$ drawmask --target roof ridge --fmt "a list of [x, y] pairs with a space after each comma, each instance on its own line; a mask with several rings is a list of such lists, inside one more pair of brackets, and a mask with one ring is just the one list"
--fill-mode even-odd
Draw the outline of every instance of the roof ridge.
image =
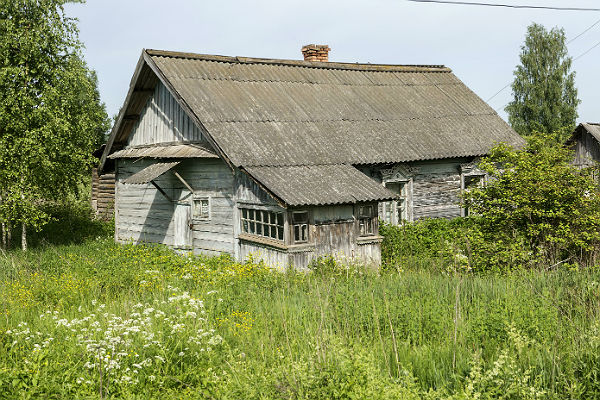
[[318, 62], [298, 60], [261, 58], [214, 55], [172, 51], [149, 49], [143, 50], [150, 56], [191, 59], [220, 62], [247, 64], [266, 64], [323, 69], [337, 69], [367, 71], [392, 72], [452, 72], [451, 69], [443, 65], [412, 65], [390, 64], [351, 63], [333, 62]]

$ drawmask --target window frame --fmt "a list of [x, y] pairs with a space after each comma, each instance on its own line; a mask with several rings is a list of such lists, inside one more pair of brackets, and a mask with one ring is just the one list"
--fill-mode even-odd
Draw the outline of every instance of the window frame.
[[[412, 177], [407, 179], [397, 179], [385, 180], [382, 182], [384, 187], [389, 189], [389, 185], [400, 185], [399, 189], [399, 193], [401, 200], [394, 200], [383, 202], [381, 202], [381, 217], [384, 221], [393, 225], [402, 225], [407, 222], [412, 222], [413, 218], [412, 209], [412, 197], [413, 181]], [[402, 213], [399, 213], [399, 206], [402, 200], [404, 202], [404, 208]], [[390, 221], [386, 220], [387, 207], [391, 208], [390, 213]]]
[[[475, 171], [461, 174], [461, 193], [463, 195], [473, 188], [481, 188], [487, 186], [487, 175], [485, 172], [475, 169]], [[461, 217], [467, 217], [471, 214], [466, 206], [462, 203], [461, 212]], [[467, 188], [467, 179], [476, 179], [478, 180], [475, 186], [470, 185]]]
[[[249, 235], [259, 238], [276, 241], [281, 243], [285, 243], [285, 214], [284, 210], [277, 210], [244, 206], [238, 207], [239, 219], [239, 224], [240, 234]], [[271, 236], [273, 231], [275, 232], [275, 237]], [[247, 229], [245, 229], [245, 223], [247, 223]], [[268, 229], [268, 235], [264, 234]]]
[[[355, 212], [357, 224], [358, 237], [362, 237], [375, 236], [378, 234], [378, 208], [376, 203], [366, 203], [364, 204], [357, 204]], [[369, 213], [364, 213], [364, 208], [370, 208], [371, 212]], [[363, 227], [367, 227], [368, 229], [364, 231]]]
[[[192, 214], [192, 220], [207, 221], [211, 219], [212, 213], [212, 202], [210, 196], [194, 195], [191, 200], [192, 211], [191, 216]], [[202, 216], [202, 202], [207, 201], [207, 212], [206, 216]], [[200, 201], [200, 213], [196, 214], [197, 207], [196, 203]]]
[[[309, 243], [311, 238], [310, 231], [310, 214], [308, 210], [295, 210], [290, 212], [290, 235], [291, 243], [298, 244]], [[299, 233], [302, 234], [302, 229], [303, 225], [305, 228], [305, 238], [296, 239], [296, 227], [299, 227]], [[301, 221], [298, 223], [295, 222], [295, 215], [299, 215], [304, 214], [306, 215], [305, 220]]]

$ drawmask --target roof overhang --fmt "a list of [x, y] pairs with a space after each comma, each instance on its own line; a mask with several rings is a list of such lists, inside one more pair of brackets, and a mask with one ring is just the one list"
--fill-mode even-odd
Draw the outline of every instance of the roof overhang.
[[130, 176], [130, 177], [124, 180], [123, 183], [128, 184], [146, 184], [156, 179], [180, 163], [180, 160], [175, 162], [161, 162], [155, 163]]
[[222, 158], [233, 171], [235, 169], [221, 148], [211, 136], [198, 117], [156, 65], [147, 50], [143, 49], [129, 87], [128, 93], [114, 124], [99, 162], [98, 171], [102, 171], [109, 155], [123, 147], [129, 135], [137, 122], [144, 107], [153, 94], [156, 86], [159, 81], [165, 85], [178, 104], [191, 119], [200, 129], [210, 145], [215, 149], [217, 156]]
[[316, 205], [355, 204], [361, 202], [371, 202], [393, 200], [399, 196], [387, 189], [382, 185], [350, 165], [344, 164], [334, 164], [332, 165], [311, 165], [276, 167], [245, 167], [244, 170], [256, 181], [284, 204], [290, 207]]
[[108, 156], [109, 159], [126, 158], [211, 158], [220, 158], [215, 153], [199, 144], [185, 143], [187, 144], [179, 144], [157, 145], [133, 147], [117, 151]]

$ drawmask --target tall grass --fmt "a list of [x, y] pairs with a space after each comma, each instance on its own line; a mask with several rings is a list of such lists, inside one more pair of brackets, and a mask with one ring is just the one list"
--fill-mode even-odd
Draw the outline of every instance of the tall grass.
[[[27, 253], [15, 251], [0, 259], [0, 398], [35, 397], [135, 396], [162, 398], [332, 398], [411, 398], [470, 398], [478, 393], [489, 398], [526, 398], [592, 397], [599, 395], [600, 337], [598, 315], [600, 308], [600, 273], [593, 271], [520, 272], [504, 276], [496, 275], [480, 276], [416, 270], [413, 266], [381, 273], [329, 264], [315, 265], [314, 273], [274, 273], [258, 263], [239, 264], [227, 258], [182, 257], [160, 246], [117, 245], [105, 237], [75, 245], [41, 247]], [[158, 344], [144, 348], [146, 336], [137, 336], [119, 349], [145, 358], [131, 361], [121, 355], [119, 373], [98, 366], [112, 351], [101, 343], [109, 335], [126, 338], [115, 321], [153, 335]], [[201, 302], [204, 316], [185, 317], [190, 307], [168, 300], [184, 294]], [[207, 344], [191, 344], [201, 328], [223, 340], [206, 351]], [[88, 335], [97, 347], [91, 353], [68, 336]], [[163, 310], [168, 321], [154, 315], [145, 323], [143, 309]], [[147, 363], [136, 372], [131, 372], [140, 362]], [[102, 330], [91, 334], [92, 324]], [[166, 361], [157, 365], [157, 355]]]
[[68, 218], [58, 218], [33, 240], [36, 245], [27, 253], [15, 249], [0, 257], [0, 398], [173, 398], [276, 399], [352, 398], [356, 399], [600, 398], [600, 272], [596, 270], [571, 270], [562, 266], [549, 272], [531, 271], [483, 275], [464, 273], [463, 262], [447, 239], [456, 236], [461, 226], [443, 223], [432, 233], [415, 226], [403, 240], [388, 234], [383, 252], [388, 266], [378, 272], [355, 266], [343, 266], [325, 258], [312, 265], [312, 273], [274, 272], [255, 262], [237, 263], [228, 257], [212, 258], [181, 256], [162, 246], [117, 245], [110, 238], [111, 226], [95, 222], [90, 225], [83, 207]]

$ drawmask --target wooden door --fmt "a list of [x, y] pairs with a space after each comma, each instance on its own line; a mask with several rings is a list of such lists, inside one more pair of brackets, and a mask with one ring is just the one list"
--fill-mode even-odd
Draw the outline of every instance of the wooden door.
[[176, 202], [173, 216], [174, 228], [174, 247], [181, 249], [192, 249], [191, 211], [191, 206], [190, 202]]

